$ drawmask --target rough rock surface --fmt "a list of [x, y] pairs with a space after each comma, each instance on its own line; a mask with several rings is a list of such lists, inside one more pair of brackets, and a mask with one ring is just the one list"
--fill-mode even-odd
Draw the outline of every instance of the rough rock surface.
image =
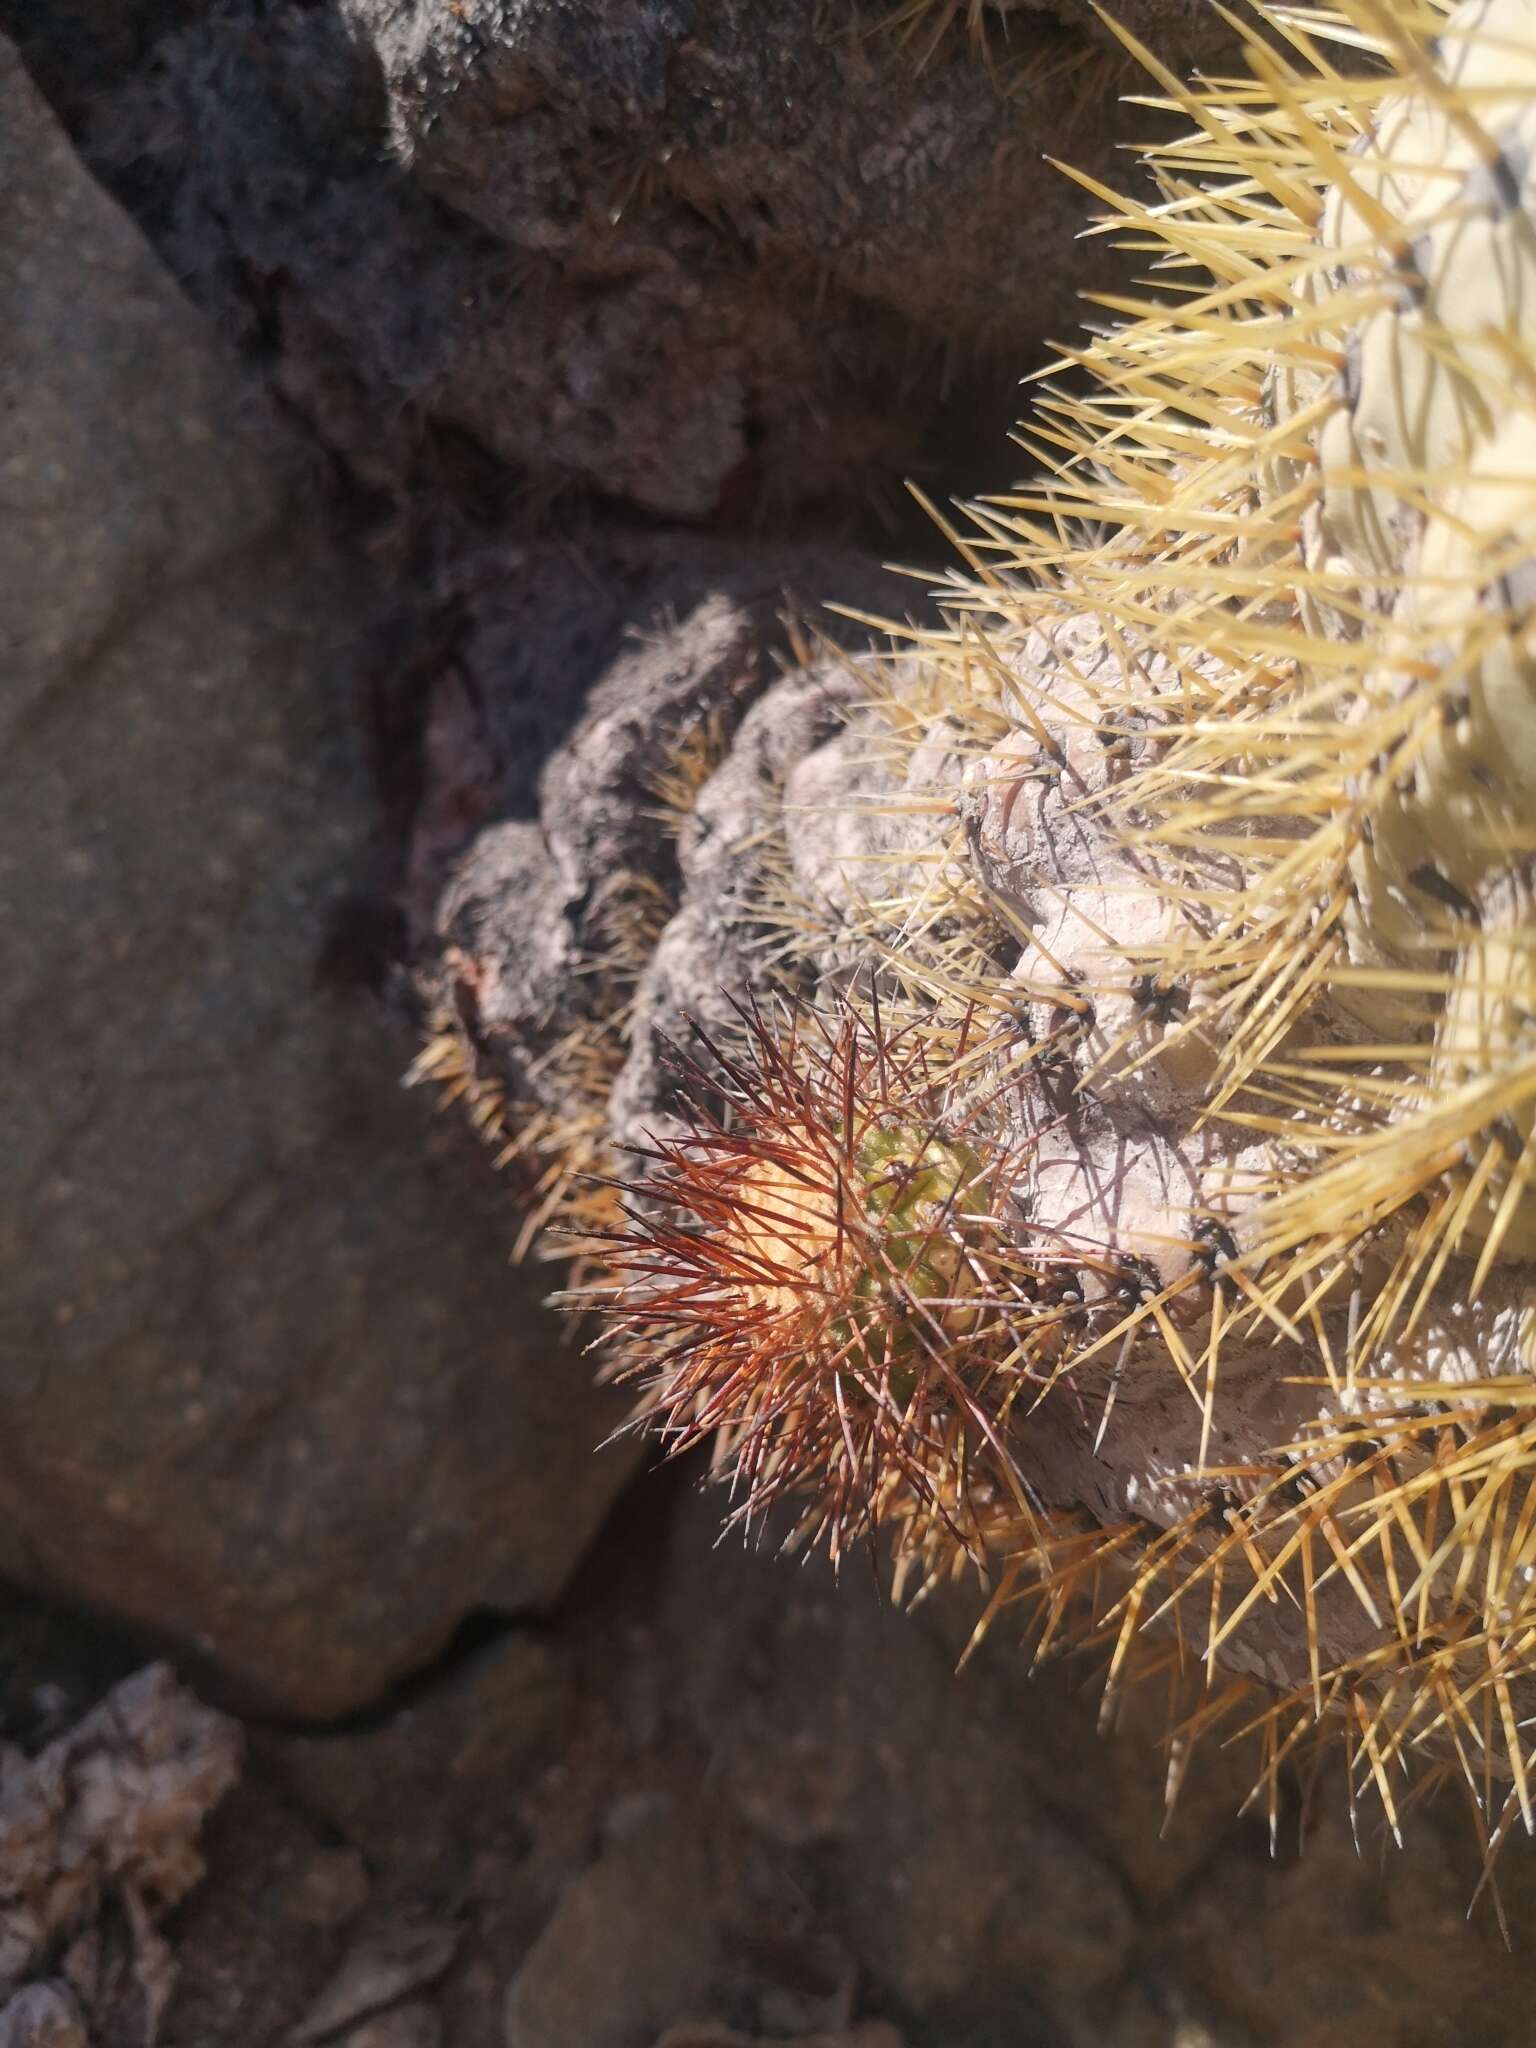
[[12, 1577], [94, 1604], [198, 1650], [269, 1708], [316, 1716], [355, 1708], [435, 1650], [474, 1606], [538, 1607], [555, 1597], [629, 1466], [593, 1455], [616, 1412], [588, 1389], [589, 1367], [505, 1259], [514, 1226], [471, 1141], [397, 1086], [412, 1046], [369, 999], [380, 920], [346, 897], [369, 857], [378, 818], [355, 701], [356, 642], [376, 600], [304, 508], [294, 451], [117, 207], [93, 186], [9, 53], [0, 70], [5, 531], [0, 556], [7, 634], [0, 769], [4, 1144], [0, 1148], [1, 1563]]
[[[1013, 404], [1012, 381], [1047, 336], [1069, 331], [1075, 292], [1102, 262], [1102, 244], [1073, 244], [1083, 196], [1043, 160], [1048, 153], [1111, 174], [1113, 95], [1130, 62], [1084, 8], [991, 10], [986, 52], [957, 24], [929, 57], [855, 0], [609, 0], [597, 7], [557, 0], [342, 0], [280, 8], [261, 0], [142, 0], [130, 10], [49, 9], [0, 3], [99, 167], [151, 228], [173, 269], [266, 366], [277, 388], [352, 477], [382, 489], [412, 524], [430, 507], [464, 510], [478, 483], [580, 488], [669, 515], [782, 522], [813, 507], [846, 518], [915, 467], [956, 474], [956, 442], [990, 451]], [[1169, 56], [1212, 52], [1226, 36], [1215, 12], [1181, 0], [1135, 0], [1123, 12]]]
[[[1287, 1789], [1273, 1858], [1261, 1816], [1235, 1817], [1253, 1760], [1234, 1751], [1206, 1754], [1162, 1837], [1161, 1710], [1146, 1702], [1112, 1738], [1096, 1734], [1082, 1670], [1058, 1664], [1027, 1680], [1007, 1632], [957, 1676], [959, 1618], [884, 1609], [868, 1580], [711, 1547], [716, 1506], [657, 1475], [630, 1496], [551, 1627], [510, 1632], [377, 1726], [322, 1737], [256, 1733], [246, 1781], [216, 1817], [207, 1845], [213, 1873], [176, 1923], [180, 1986], [165, 2030], [172, 2048], [280, 2037], [350, 1985], [351, 2010], [375, 2009], [334, 2037], [361, 2048], [385, 2022], [421, 2041], [428, 2017], [455, 2048], [705, 2047], [829, 2037], [848, 2048], [940, 2048], [1423, 2048], [1440, 2041], [1523, 2048], [1529, 2033], [1529, 1943], [1536, 1930], [1536, 1864], [1514, 1843], [1499, 1872], [1515, 1952], [1506, 1952], [1487, 1896], [1467, 1923], [1478, 1857], [1455, 1797], [1418, 1810], [1405, 1852], [1351, 1839], [1337, 1785]], [[336, 1863], [350, 1848], [367, 1864], [366, 1888]]]
[[0, 2041], [12, 2048], [83, 2048], [89, 2038], [120, 2048], [152, 2048], [174, 1981], [174, 1961], [155, 1924], [193, 1889], [204, 1873], [197, 1842], [202, 1823], [239, 1777], [242, 1743], [238, 1725], [208, 1710], [177, 1685], [168, 1667], [154, 1665], [116, 1686], [94, 1711], [32, 1758], [8, 1743], [0, 1743]]
[[[1512, 1950], [1485, 1892], [1468, 1922], [1479, 1856], [1455, 1794], [1419, 1807], [1402, 1853], [1365, 1823], [1356, 1849], [1337, 1784], [1286, 1780], [1273, 1851], [1262, 1815], [1236, 1816], [1256, 1761], [1239, 1750], [1204, 1750], [1164, 1828], [1160, 1702], [1129, 1699], [1116, 1733], [1096, 1734], [1087, 1672], [1059, 1663], [1026, 1678], [1006, 1623], [963, 1672], [954, 1670], [968, 1617], [961, 1607], [890, 1612], [866, 1579], [711, 1546], [717, 1503], [660, 1473], [630, 1491], [553, 1619], [493, 1632], [387, 1709], [324, 1733], [251, 1728], [244, 1773], [203, 1831], [208, 1875], [165, 1926], [178, 1979], [162, 2028], [162, 2048], [231, 2048], [301, 2036], [349, 2047], [572, 2048], [592, 2017], [638, 2048], [738, 2048], [772, 2039], [860, 2048], [1419, 2048], [1474, 2041], [1523, 2048], [1529, 2039], [1529, 1950], [1536, 1933], [1536, 1862], [1523, 1838], [1510, 1843], [1497, 1872]], [[9, 1604], [0, 1614], [0, 1727], [36, 1748], [73, 1724], [124, 1654], [107, 1631]]]

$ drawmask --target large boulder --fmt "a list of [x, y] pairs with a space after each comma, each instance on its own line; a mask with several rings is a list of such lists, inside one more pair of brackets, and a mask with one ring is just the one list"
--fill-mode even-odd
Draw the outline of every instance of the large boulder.
[[377, 809], [355, 697], [356, 640], [376, 601], [355, 565], [327, 544], [293, 447], [117, 206], [91, 181], [8, 49], [0, 61], [0, 436], [0, 584], [8, 646], [0, 679], [0, 1103], [0, 1434], [0, 1564], [14, 1580], [53, 1590], [201, 1652], [246, 1699], [291, 1716], [331, 1716], [359, 1706], [434, 1653], [472, 1608], [536, 1609], [555, 1599], [629, 1464], [593, 1451], [621, 1412], [589, 1390], [589, 1367], [507, 1256], [517, 1220], [470, 1139], [398, 1086], [413, 1047], [368, 992], [382, 921], [348, 900], [377, 836]]

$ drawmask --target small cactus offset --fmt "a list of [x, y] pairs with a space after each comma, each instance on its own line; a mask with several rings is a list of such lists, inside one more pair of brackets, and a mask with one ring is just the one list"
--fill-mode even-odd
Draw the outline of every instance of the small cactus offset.
[[746, 1044], [738, 1057], [701, 1034], [701, 1058], [681, 1061], [698, 1113], [685, 1140], [659, 1143], [630, 1193], [640, 1206], [610, 1252], [618, 1289], [615, 1333], [631, 1375], [645, 1379], [662, 1435], [680, 1447], [710, 1437], [740, 1496], [737, 1517], [750, 1523], [787, 1498], [803, 1512], [798, 1537], [824, 1541], [834, 1557], [893, 1512], [939, 1510], [957, 1531], [975, 1519], [968, 1502], [972, 1464], [988, 1495], [1016, 1481], [1006, 1442], [1011, 1410], [1028, 1388], [1039, 1300], [1055, 1262], [1015, 1243], [1009, 1152], [992, 1119], [965, 1118], [933, 1073], [917, 1033], [884, 1034], [876, 1005], [872, 1024], [846, 1009], [832, 1026], [814, 1015], [776, 1032], [755, 1006], [740, 1013]]
[[883, 1530], [904, 1585], [983, 1572], [987, 1614], [1033, 1602], [1043, 1643], [1103, 1641], [1111, 1693], [1148, 1661], [1185, 1660], [1207, 1687], [1170, 1751], [1217, 1723], [1258, 1735], [1261, 1798], [1304, 1743], [1342, 1746], [1351, 1798], [1374, 1797], [1394, 1833], [1418, 1790], [1445, 1775], [1463, 1783], [1490, 1852], [1517, 1822], [1536, 1832], [1536, 413], [1536, 13], [1527, 0], [1340, 0], [1251, 11], [1245, 75], [1184, 86], [1127, 36], [1177, 134], [1141, 152], [1145, 190], [1090, 190], [1152, 276], [1043, 377], [1021, 436], [1043, 480], [967, 509], [937, 629], [910, 629], [843, 677], [844, 731], [801, 751], [760, 847], [747, 978], [673, 1070], [665, 1111], [604, 1254], [613, 1356], [670, 1442], [709, 1438], [744, 1519], [789, 1502], [791, 1538], [831, 1547]]

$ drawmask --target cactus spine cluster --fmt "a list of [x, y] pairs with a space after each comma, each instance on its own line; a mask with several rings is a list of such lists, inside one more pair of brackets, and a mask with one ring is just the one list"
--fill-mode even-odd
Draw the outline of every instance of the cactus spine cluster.
[[963, 1119], [934, 1076], [918, 1036], [882, 1031], [877, 1004], [870, 1025], [847, 1008], [832, 1026], [816, 1016], [776, 1031], [755, 1006], [740, 1013], [746, 1042], [739, 1057], [700, 1033], [700, 1054], [680, 1059], [699, 1114], [686, 1140], [659, 1143], [630, 1189], [631, 1227], [611, 1239], [620, 1352], [646, 1381], [661, 1433], [679, 1448], [711, 1437], [740, 1497], [736, 1516], [750, 1525], [787, 1497], [802, 1511], [796, 1536], [825, 1542], [834, 1557], [893, 1511], [938, 1512], [956, 1532], [975, 1519], [968, 1500], [973, 1447], [987, 1451], [990, 1472], [1012, 1474], [1003, 1442], [1011, 1409], [1028, 1382], [1028, 1332], [1043, 1274], [1042, 1262], [1015, 1243], [1007, 1151], [989, 1139], [984, 1116]]

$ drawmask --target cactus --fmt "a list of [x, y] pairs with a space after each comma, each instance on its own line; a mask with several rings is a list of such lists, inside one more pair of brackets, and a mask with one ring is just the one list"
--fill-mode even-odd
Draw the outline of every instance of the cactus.
[[1530, 1267], [1536, 1236], [1536, 21], [1526, 0], [1341, 0], [1334, 7], [1259, 7], [1244, 34], [1251, 75], [1183, 86], [1127, 35], [1182, 132], [1141, 152], [1152, 199], [1091, 186], [1110, 230], [1155, 259], [1154, 294], [1110, 299], [1120, 323], [1060, 354], [1021, 433], [1045, 479], [944, 522], [960, 561], [940, 593], [944, 620], [860, 664], [844, 733], [802, 756], [783, 789], [776, 844], [757, 833], [756, 997], [714, 1008], [603, 1254], [616, 1369], [645, 1383], [644, 1411], [675, 1445], [710, 1437], [744, 1520], [791, 1501], [790, 1540], [830, 1547], [883, 1528], [905, 1588], [982, 1570], [988, 1619], [1028, 1602], [1044, 1645], [1105, 1642], [1109, 1697], [1141, 1667], [1188, 1661], [1207, 1691], [1171, 1734], [1172, 1786], [1197, 1734], [1246, 1724], [1261, 1741], [1260, 1798], [1304, 1743], [1341, 1742], [1351, 1798], [1374, 1795], [1394, 1832], [1419, 1786], [1456, 1776], [1492, 1852], [1516, 1817], [1536, 1828], [1536, 1383]]
[[975, 1105], [966, 1120], [935, 1075], [920, 1037], [882, 1031], [877, 1001], [872, 1024], [845, 1007], [835, 1021], [790, 1019], [781, 1033], [754, 1005], [739, 1012], [748, 1049], [740, 1058], [699, 1032], [701, 1056], [679, 1055], [680, 1078], [700, 1109], [686, 1142], [664, 1141], [649, 1150], [649, 1171], [629, 1186], [630, 1227], [612, 1238], [618, 1336], [632, 1376], [644, 1377], [660, 1433], [678, 1449], [712, 1437], [741, 1497], [735, 1516], [750, 1526], [786, 1497], [805, 1509], [797, 1537], [825, 1541], [835, 1558], [899, 1502], [937, 1513], [965, 1544], [972, 1470], [1029, 1508], [1006, 1445], [1010, 1412], [1031, 1380], [1027, 1333], [1054, 1262], [1014, 1243], [1009, 1181], [1014, 1170], [991, 1103]]

